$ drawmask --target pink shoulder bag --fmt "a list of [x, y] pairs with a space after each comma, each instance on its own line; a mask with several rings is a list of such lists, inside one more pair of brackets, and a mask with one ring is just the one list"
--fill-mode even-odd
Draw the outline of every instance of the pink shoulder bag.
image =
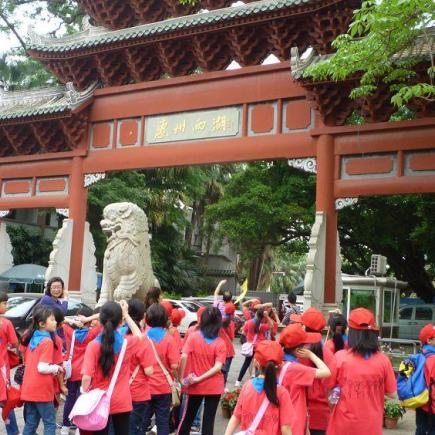
[[109, 417], [110, 407], [110, 400], [118, 377], [127, 346], [127, 341], [124, 339], [122, 346], [109, 387], [107, 391], [97, 388], [81, 394], [78, 398], [68, 418], [80, 429], [87, 431], [98, 431], [104, 429], [107, 425]]

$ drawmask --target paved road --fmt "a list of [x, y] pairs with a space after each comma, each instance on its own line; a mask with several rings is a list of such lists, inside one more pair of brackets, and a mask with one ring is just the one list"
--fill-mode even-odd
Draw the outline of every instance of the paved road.
[[[415, 425], [414, 423], [415, 419], [414, 412], [410, 411], [405, 416], [403, 420], [399, 422], [398, 428], [394, 430], [388, 430], [384, 429], [383, 434], [386, 435], [412, 435], [415, 431]], [[236, 353], [236, 357], [233, 361], [227, 387], [229, 388], [233, 388], [239, 371], [243, 361], [243, 357], [240, 356], [240, 346], [236, 344], [237, 348]], [[215, 435], [223, 435], [227, 424], [228, 420], [222, 417], [221, 411], [219, 407], [215, 421]], [[17, 413], [18, 423], [21, 431], [24, 425], [22, 415], [22, 407]], [[0, 434], [7, 434], [3, 425], [0, 429]], [[61, 413], [59, 413], [58, 421], [61, 421]], [[41, 425], [39, 433], [42, 434]], [[246, 380], [248, 375], [244, 376]], [[70, 435], [73, 435], [72, 430]]]

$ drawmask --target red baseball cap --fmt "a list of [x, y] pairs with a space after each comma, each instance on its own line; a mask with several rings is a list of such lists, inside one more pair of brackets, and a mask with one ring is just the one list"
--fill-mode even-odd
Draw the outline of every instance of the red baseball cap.
[[426, 324], [420, 331], [419, 336], [419, 340], [424, 344], [426, 344], [428, 340], [435, 337], [435, 325], [431, 324]]
[[314, 307], [309, 307], [301, 316], [301, 320], [303, 325], [304, 325], [310, 329], [316, 331], [322, 331], [326, 324], [326, 321], [322, 313], [318, 309]]
[[257, 345], [254, 357], [260, 365], [262, 367], [266, 366], [269, 361], [275, 362], [273, 363], [278, 366], [282, 363], [283, 359], [283, 350], [277, 341], [263, 340]]
[[292, 324], [284, 328], [280, 336], [280, 344], [285, 347], [291, 349], [303, 344], [311, 344], [320, 342], [321, 338], [321, 333], [309, 333], [302, 329], [302, 327], [298, 324]]
[[234, 315], [236, 308], [234, 304], [230, 302], [225, 304], [225, 314], [230, 315]]
[[172, 309], [173, 311], [173, 306], [170, 302], [166, 300], [162, 300], [160, 303], [165, 309], [169, 317], [170, 315], [171, 317]]
[[290, 321], [294, 323], [301, 324], [302, 324], [302, 316], [299, 314], [291, 314], [290, 317]]
[[197, 314], [197, 318], [199, 324], [203, 313], [206, 309], [208, 307], [204, 306], [202, 306], [198, 309]]
[[348, 322], [349, 327], [358, 330], [370, 330], [379, 331], [379, 327], [376, 325], [373, 313], [369, 310], [361, 307], [362, 308], [357, 308], [351, 311], [349, 315]]
[[173, 326], [179, 326], [179, 325], [184, 317], [186, 316], [186, 312], [184, 310], [180, 309], [173, 309], [171, 315], [171, 321]]

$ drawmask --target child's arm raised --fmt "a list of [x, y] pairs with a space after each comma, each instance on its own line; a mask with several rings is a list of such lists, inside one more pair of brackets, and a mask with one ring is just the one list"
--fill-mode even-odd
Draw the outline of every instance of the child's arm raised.
[[306, 348], [296, 350], [296, 356], [299, 358], [303, 358], [311, 360], [317, 368], [316, 371], [315, 378], [319, 379], [320, 378], [326, 378], [331, 376], [331, 372], [327, 365], [316, 355], [310, 350]]

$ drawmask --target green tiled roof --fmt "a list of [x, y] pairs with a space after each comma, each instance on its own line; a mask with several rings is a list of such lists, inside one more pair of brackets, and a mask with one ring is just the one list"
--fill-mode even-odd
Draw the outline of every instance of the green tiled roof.
[[0, 121], [6, 121], [16, 119], [39, 116], [43, 116], [49, 114], [56, 114], [75, 109], [92, 97], [96, 86], [93, 85], [83, 92], [78, 92], [73, 88], [72, 84], [67, 84], [66, 86], [47, 88], [34, 89], [26, 91], [0, 91]]
[[52, 38], [39, 36], [32, 31], [29, 32], [31, 42], [28, 49], [44, 52], [65, 52], [107, 44], [158, 35], [206, 25], [229, 22], [236, 19], [255, 16], [270, 12], [279, 11], [291, 7], [296, 7], [319, 3], [328, 5], [330, 3], [317, 0], [263, 0], [245, 5], [231, 7], [208, 12], [202, 12], [192, 15], [170, 19], [154, 23], [114, 31], [101, 27], [94, 27], [88, 24], [85, 30], [76, 34], [60, 38]]

